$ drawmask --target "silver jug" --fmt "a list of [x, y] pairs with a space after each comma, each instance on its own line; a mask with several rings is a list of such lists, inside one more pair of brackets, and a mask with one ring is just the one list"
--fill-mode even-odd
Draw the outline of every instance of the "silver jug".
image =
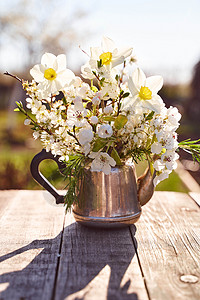
[[[149, 167], [144, 174], [137, 179], [136, 175], [134, 163], [128, 164], [125, 165], [111, 168], [111, 172], [108, 176], [101, 172], [92, 172], [89, 167], [85, 168], [84, 176], [80, 186], [78, 197], [78, 202], [73, 207], [73, 213], [76, 221], [83, 225], [99, 227], [124, 227], [135, 223], [139, 218], [141, 214], [141, 207], [150, 200], [154, 192], [153, 179], [155, 174], [152, 175]], [[56, 190], [39, 171], [39, 165], [42, 160], [47, 159], [52, 159], [57, 162], [61, 173], [64, 166], [59, 161], [57, 157], [55, 157], [49, 152], [43, 150], [33, 158], [31, 165], [31, 171], [33, 178], [56, 198], [56, 203], [60, 203], [64, 202], [64, 196], [61, 196]]]

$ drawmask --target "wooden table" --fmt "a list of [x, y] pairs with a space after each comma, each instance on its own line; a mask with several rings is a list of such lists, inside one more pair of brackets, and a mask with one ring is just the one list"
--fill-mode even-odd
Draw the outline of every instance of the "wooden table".
[[43, 191], [0, 191], [0, 300], [23, 300], [32, 299], [36, 300], [87, 299], [139, 299], [143, 300], [150, 299], [168, 300], [173, 299], [200, 299], [200, 208], [197, 202], [200, 200], [200, 194], [185, 194], [170, 192], [156, 192], [150, 202], [143, 209], [143, 213], [136, 225], [120, 230], [100, 230], [83, 227], [76, 223], [71, 214], [64, 215], [63, 207], [54, 208], [44, 201]]

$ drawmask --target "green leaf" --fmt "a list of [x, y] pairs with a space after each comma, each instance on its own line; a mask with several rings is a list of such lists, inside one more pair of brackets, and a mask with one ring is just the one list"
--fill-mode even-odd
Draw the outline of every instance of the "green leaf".
[[116, 81], [120, 80], [119, 79], [119, 77], [118, 73], [115, 77]]
[[119, 115], [115, 120], [114, 124], [116, 129], [118, 129], [118, 130], [124, 127], [125, 124], [127, 123], [128, 119], [127, 117], [123, 115]]
[[19, 108], [15, 108], [14, 111], [17, 112], [21, 110]]
[[67, 106], [67, 102], [65, 97], [63, 97], [62, 100], [65, 106], [66, 104]]
[[100, 81], [100, 84], [102, 87], [105, 80], [104, 76]]
[[103, 66], [102, 61], [102, 59], [98, 60], [100, 61], [97, 61], [98, 68], [101, 68]]
[[147, 115], [146, 120], [147, 121], [152, 119], [154, 115], [155, 112], [153, 111]]
[[114, 121], [115, 121], [115, 117], [111, 116], [107, 116], [103, 118], [104, 120], [105, 121], [109, 121], [107, 122]]
[[94, 144], [93, 147], [92, 151], [95, 152], [97, 152], [101, 149], [107, 144], [107, 140], [103, 140], [97, 139]]
[[116, 149], [114, 147], [111, 153], [111, 157], [115, 160], [117, 165], [122, 165], [122, 163], [118, 153]]
[[125, 98], [129, 96], [130, 94], [131, 93], [127, 92], [123, 94], [122, 97], [123, 98]]

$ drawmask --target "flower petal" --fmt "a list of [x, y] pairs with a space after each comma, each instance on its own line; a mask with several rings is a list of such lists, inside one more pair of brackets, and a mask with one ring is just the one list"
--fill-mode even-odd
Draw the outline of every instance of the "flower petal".
[[66, 69], [62, 71], [57, 74], [57, 78], [55, 79], [59, 80], [63, 87], [69, 84], [75, 77], [74, 73], [70, 70], [68, 69]]
[[133, 72], [132, 77], [133, 82], [138, 90], [139, 91], [141, 87], [141, 86], [145, 86], [146, 77], [143, 71], [139, 68], [138, 68]]
[[137, 87], [134, 83], [132, 78], [130, 77], [129, 76], [128, 82], [128, 86], [130, 90], [133, 97], [135, 96], [139, 93], [139, 89]]
[[104, 164], [102, 168], [102, 172], [107, 175], [109, 175], [111, 171], [111, 166], [108, 164]]
[[124, 57], [122, 56], [123, 57], [118, 57], [114, 59], [112, 59], [112, 67], [114, 67], [124, 62]]
[[57, 61], [57, 67], [58, 65], [57, 69], [57, 73], [58, 72], [62, 71], [66, 69], [66, 63], [67, 65], [66, 59], [66, 55], [62, 54], [60, 55], [58, 55], [56, 59]]
[[107, 37], [103, 36], [102, 39], [101, 45], [103, 52], [110, 52], [112, 53], [116, 47], [115, 44], [112, 39], [111, 39]]
[[117, 56], [123, 57], [123, 59], [124, 59], [131, 55], [131, 54], [133, 50], [133, 48], [123, 48], [125, 49], [120, 49], [122, 50], [118, 51]]
[[47, 69], [47, 67], [50, 68], [50, 67], [53, 68], [56, 58], [57, 57], [53, 54], [49, 53], [45, 53], [42, 57], [41, 62], [41, 64], [45, 66]]
[[152, 77], [148, 77], [146, 80], [146, 82], [145, 86], [146, 86], [151, 90], [153, 94], [157, 94], [158, 91], [162, 88], [163, 84], [163, 78], [160, 76], [150, 76]]
[[30, 71], [31, 76], [32, 76], [36, 82], [41, 82], [45, 80], [44, 75], [44, 70], [45, 70], [43, 65], [39, 64], [35, 65]]
[[90, 48], [91, 54], [91, 58], [95, 60], [99, 60], [99, 57], [102, 53], [102, 51], [100, 47], [92, 47]]
[[141, 107], [148, 109], [152, 111], [155, 111], [156, 113], [160, 113], [161, 109], [160, 104], [157, 102], [156, 101], [154, 102], [150, 100], [141, 100]]
[[116, 161], [111, 157], [109, 159], [109, 164], [114, 167], [116, 165]]

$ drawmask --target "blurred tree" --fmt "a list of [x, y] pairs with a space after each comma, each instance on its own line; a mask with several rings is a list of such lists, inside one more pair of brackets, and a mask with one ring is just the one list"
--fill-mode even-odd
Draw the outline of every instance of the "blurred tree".
[[74, 43], [82, 41], [88, 36], [88, 32], [81, 32], [81, 28], [76, 25], [77, 21], [86, 16], [85, 12], [81, 7], [81, 5], [73, 10], [70, 6], [69, 1], [57, 0], [13, 0], [9, 1], [1, 2], [0, 21], [0, 29], [1, 33], [0, 38], [0, 50], [5, 50], [7, 46], [11, 51], [13, 49], [20, 54], [16, 55], [16, 59], [21, 56], [23, 65], [26, 69], [38, 61], [42, 53], [47, 52], [51, 52], [57, 55], [61, 53], [67, 54]]

